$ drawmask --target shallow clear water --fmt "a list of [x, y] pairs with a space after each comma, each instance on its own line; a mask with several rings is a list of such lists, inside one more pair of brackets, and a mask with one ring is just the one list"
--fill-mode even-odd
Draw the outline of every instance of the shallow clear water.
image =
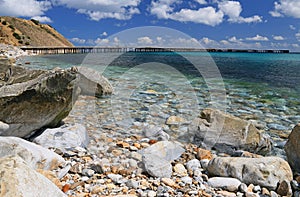
[[[127, 104], [133, 110], [129, 110], [136, 121], [147, 121], [155, 103], [160, 105], [160, 109], [168, 109], [163, 113], [175, 115], [179, 113], [190, 115], [189, 111], [194, 110], [193, 101], [197, 103], [197, 112], [206, 107], [220, 107], [225, 109], [230, 113], [245, 119], [253, 120], [263, 124], [265, 130], [291, 130], [294, 125], [300, 121], [300, 54], [277, 54], [255, 53], [194, 53], [129, 53], [125, 54], [111, 53], [56, 55], [25, 57], [18, 62], [30, 68], [49, 69], [56, 67], [67, 68], [73, 66], [87, 66], [99, 71], [111, 81], [116, 90], [124, 92], [123, 96], [115, 97], [115, 101], [125, 99], [129, 100]], [[175, 96], [155, 98], [150, 94], [143, 94], [149, 90], [153, 90], [162, 95], [169, 95], [174, 94]], [[138, 104], [143, 110], [137, 110]], [[25, 65], [25, 61], [31, 63]], [[221, 96], [225, 95], [225, 99]]]

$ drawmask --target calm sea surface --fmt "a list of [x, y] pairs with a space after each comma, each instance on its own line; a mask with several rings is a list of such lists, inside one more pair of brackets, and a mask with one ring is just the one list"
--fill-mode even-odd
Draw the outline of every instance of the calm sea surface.
[[[300, 121], [300, 54], [235, 53], [202, 53], [194, 52], [192, 53], [125, 53], [125, 54], [113, 53], [54, 55], [26, 57], [19, 62], [29, 68], [49, 69], [57, 67], [66, 68], [73, 66], [87, 66], [99, 71], [110, 80], [117, 90], [129, 88], [131, 92], [130, 97], [140, 97], [132, 101], [143, 99], [141, 92], [151, 90], [165, 94], [173, 92], [178, 95], [174, 101], [175, 103], [182, 98], [187, 98], [191, 94], [196, 95], [199, 108], [211, 107], [214, 101], [211, 95], [212, 89], [220, 94], [225, 94], [226, 100], [218, 104], [226, 107], [228, 112], [245, 119], [254, 120], [258, 123], [263, 125], [264, 129], [273, 135], [273, 130], [290, 131], [293, 126]], [[183, 112], [178, 105], [176, 109], [170, 108], [170, 113]], [[30, 62], [29, 66], [24, 63]], [[217, 88], [225, 89], [223, 91]], [[185, 83], [185, 87], [181, 86]], [[142, 121], [147, 121], [146, 118]]]

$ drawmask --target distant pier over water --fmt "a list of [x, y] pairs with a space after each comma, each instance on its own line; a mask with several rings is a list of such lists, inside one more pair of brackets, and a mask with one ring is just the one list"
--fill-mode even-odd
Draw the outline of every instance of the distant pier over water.
[[137, 52], [233, 52], [256, 53], [289, 53], [289, 50], [269, 50], [259, 49], [261, 50], [250, 49], [246, 50], [242, 49], [218, 49], [210, 48], [212, 49], [190, 48], [170, 48], [148, 47], [103, 47], [95, 46], [97, 47], [87, 46], [84, 46], [80, 47], [21, 47], [21, 49], [30, 53], [35, 54], [39, 54], [43, 55], [50, 54], [71, 54], [94, 53], [114, 53]]

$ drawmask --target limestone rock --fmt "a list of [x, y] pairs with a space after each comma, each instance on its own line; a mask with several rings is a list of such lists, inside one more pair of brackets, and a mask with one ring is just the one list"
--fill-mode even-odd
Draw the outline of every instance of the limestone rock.
[[224, 146], [228, 146], [234, 149], [240, 149], [255, 153], [264, 154], [268, 153], [271, 149], [271, 143], [268, 137], [265, 136], [263, 132], [258, 130], [252, 123], [233, 116], [225, 113], [218, 110], [210, 109], [204, 109], [201, 114], [201, 118], [195, 119], [189, 128], [189, 133], [197, 135], [195, 137], [202, 140], [205, 146], [209, 146], [211, 148], [221, 146], [224, 150]]
[[68, 126], [63, 126], [59, 128], [51, 129], [47, 129], [39, 136], [34, 139], [34, 142], [46, 148], [53, 147], [53, 148], [57, 148], [63, 151], [66, 151], [66, 149], [71, 149], [77, 147], [81, 147], [85, 148], [88, 145], [89, 141], [88, 135], [86, 129], [83, 125], [79, 124], [74, 124], [76, 125]]
[[46, 196], [65, 197], [66, 195], [60, 190], [49, 180], [45, 177], [26, 165], [26, 162], [19, 157], [10, 156], [6, 157], [0, 159], [0, 186], [1, 184], [0, 196], [7, 197], [35, 197]]
[[178, 143], [169, 141], [160, 141], [142, 150], [141, 151], [142, 157], [142, 161], [144, 165], [146, 171], [151, 175], [155, 177], [159, 177], [161, 178], [163, 177], [170, 178], [172, 174], [172, 166], [170, 162], [180, 157], [183, 152], [185, 151]]
[[297, 124], [293, 129], [291, 133], [288, 138], [288, 140], [284, 148], [287, 156], [287, 159], [290, 165], [293, 170], [300, 173], [300, 140], [299, 142], [300, 136], [300, 124]]
[[185, 165], [183, 165], [179, 163], [180, 164], [176, 164], [173, 169], [174, 169], [174, 172], [181, 176], [187, 176], [188, 175], [187, 172], [186, 168], [183, 166]]
[[33, 134], [37, 130], [43, 127], [50, 126], [56, 126], [68, 115], [72, 108], [72, 104], [77, 99], [78, 89], [76, 85], [76, 73], [73, 69], [67, 70], [63, 70], [57, 69], [48, 71], [36, 70], [30, 70], [17, 66], [5, 65], [7, 66], [1, 70], [7, 70], [3, 81], [0, 78], [0, 121], [4, 122], [9, 125], [9, 129], [1, 132], [0, 135], [5, 136], [27, 137]]
[[103, 96], [101, 95], [112, 94], [113, 90], [113, 89], [111, 85], [108, 80], [95, 70], [87, 67], [78, 67], [78, 73], [79, 79], [80, 79], [78, 84], [81, 89], [81, 94], [94, 96], [99, 97]]
[[55, 169], [60, 165], [61, 165], [65, 164], [65, 160], [60, 156], [53, 152], [47, 149], [30, 142], [27, 141], [16, 137], [0, 137], [0, 158], [12, 155], [17, 155], [22, 158], [26, 163], [27, 161], [27, 165], [34, 169], [41, 169], [50, 170]]
[[220, 177], [215, 177], [208, 179], [208, 183], [211, 187], [215, 188], [219, 188], [227, 190], [227, 191], [236, 192], [241, 184], [241, 183], [238, 179], [234, 178]]
[[202, 167], [201, 166], [201, 165], [199, 160], [197, 159], [193, 159], [191, 160], [186, 163], [187, 170], [192, 171], [196, 170]]
[[249, 158], [227, 157], [217, 157], [210, 161], [207, 169], [210, 174], [216, 176], [231, 177], [239, 179], [242, 183], [249, 184], [260, 185], [261, 187], [265, 187], [271, 190], [275, 190], [279, 184], [283, 181], [291, 182], [289, 181], [293, 180], [292, 172], [287, 162], [282, 159], [278, 157]]
[[185, 120], [181, 117], [177, 116], [171, 116], [166, 120], [166, 124], [169, 125], [180, 125], [185, 123], [187, 121]]
[[1, 121], [0, 122], [0, 133], [4, 132], [9, 129], [9, 125]]

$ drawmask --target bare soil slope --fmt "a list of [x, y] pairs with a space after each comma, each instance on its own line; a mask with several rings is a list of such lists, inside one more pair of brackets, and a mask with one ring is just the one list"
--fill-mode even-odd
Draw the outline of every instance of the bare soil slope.
[[10, 17], [0, 17], [0, 43], [8, 44], [18, 46], [74, 46], [68, 40], [48, 24], [42, 24], [37, 21], [32, 19], [28, 20], [18, 18]]

